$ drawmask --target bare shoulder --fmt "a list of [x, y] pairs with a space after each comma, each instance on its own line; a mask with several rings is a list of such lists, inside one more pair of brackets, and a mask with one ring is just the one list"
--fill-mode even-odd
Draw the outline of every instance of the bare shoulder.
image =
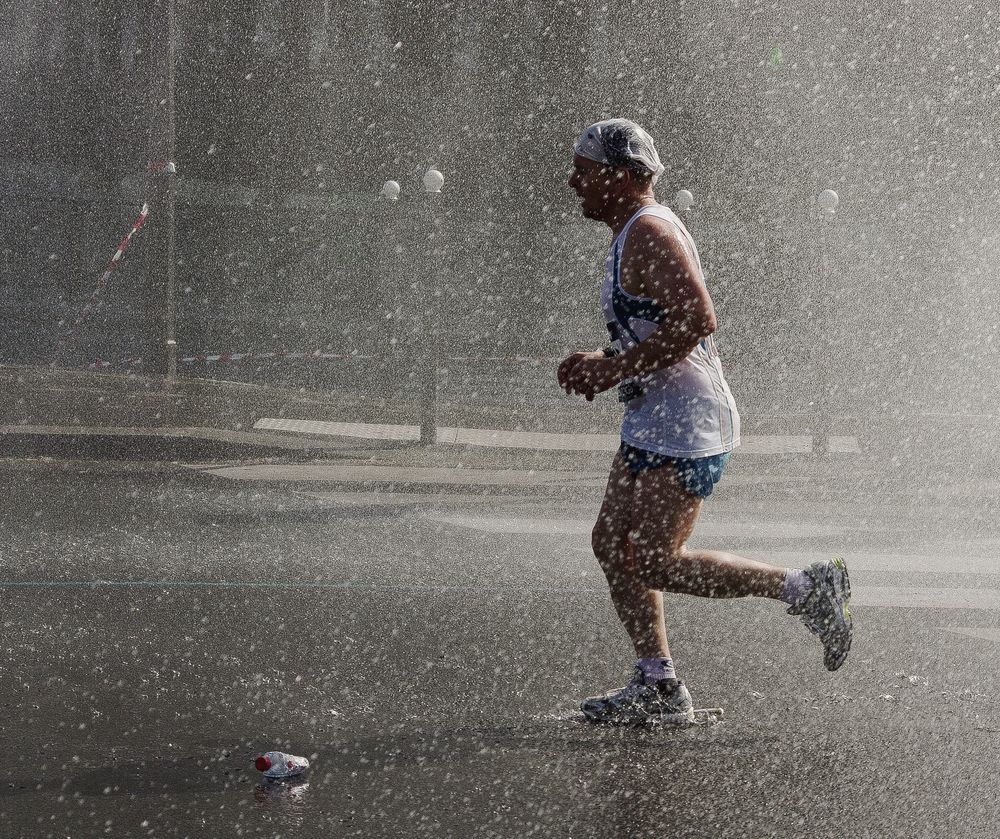
[[633, 221], [623, 253], [622, 264], [622, 285], [628, 292], [654, 298], [663, 295], [667, 286], [673, 286], [680, 280], [686, 282], [695, 274], [693, 262], [677, 227], [666, 219], [647, 213]]
[[636, 219], [633, 223], [628, 237], [637, 252], [657, 253], [665, 255], [675, 253], [684, 254], [686, 251], [678, 228], [666, 219], [652, 214], [645, 214]]
[[690, 322], [690, 327], [701, 336], [711, 334], [715, 328], [715, 317], [712, 302], [698, 269], [697, 262], [679, 228], [666, 219], [649, 213], [636, 219], [630, 230], [622, 261], [621, 282], [626, 291], [654, 300], [678, 317]]

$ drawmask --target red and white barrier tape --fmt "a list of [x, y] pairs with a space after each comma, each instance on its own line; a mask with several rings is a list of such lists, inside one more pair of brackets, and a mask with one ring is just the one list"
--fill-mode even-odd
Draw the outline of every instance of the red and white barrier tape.
[[562, 358], [549, 357], [505, 356], [471, 357], [450, 357], [442, 358], [442, 361], [467, 363], [484, 361], [499, 362], [534, 363], [540, 364], [545, 363], [558, 363]]
[[[374, 356], [326, 353], [317, 351], [310, 352], [279, 351], [275, 352], [241, 352], [191, 355], [178, 358], [179, 362], [184, 364], [205, 363], [236, 363], [257, 360], [277, 360], [292, 359], [315, 360], [338, 360], [355, 359], [368, 361], [378, 359]], [[116, 362], [97, 360], [87, 365], [90, 369], [103, 369], [112, 367], [141, 366], [144, 360], [140, 357], [126, 357]]]
[[[287, 359], [318, 360], [352, 360], [375, 361], [385, 357], [381, 356], [327, 353], [318, 351], [308, 352], [241, 352], [193, 355], [181, 357], [178, 361], [185, 364], [206, 363], [236, 363], [263, 360], [283, 360]], [[440, 359], [440, 363], [501, 362], [529, 363], [534, 364], [557, 363], [561, 358], [543, 358], [523, 356], [496, 356], [494, 357], [447, 357]], [[126, 357], [116, 362], [97, 360], [87, 365], [89, 369], [105, 369], [115, 367], [137, 367], [144, 363], [142, 357]]]
[[115, 367], [137, 367], [143, 365], [143, 359], [140, 357], [128, 357], [115, 362], [97, 360], [86, 365], [87, 369], [96, 370], [105, 369]]
[[81, 309], [71, 325], [60, 339], [60, 346], [64, 346], [73, 333], [99, 306], [99, 299], [102, 293], [107, 287], [109, 279], [119, 264], [127, 247], [132, 239], [141, 229], [147, 220], [149, 209], [147, 204], [143, 204], [139, 215], [130, 230], [120, 243], [116, 251], [99, 280], [95, 289], [86, 304]]
[[342, 360], [346, 359], [377, 360], [378, 356], [326, 353], [318, 351], [310, 352], [289, 352], [280, 351], [260, 353], [255, 352], [231, 353], [226, 353], [186, 356], [178, 360], [188, 364], [197, 362], [214, 363], [236, 363], [244, 361], [261, 360], [303, 359], [312, 360]]
[[[376, 361], [388, 356], [325, 353], [317, 351], [307, 353], [301, 352], [286, 352], [281, 351], [267, 353], [245, 352], [224, 353], [188, 356], [178, 359], [184, 363], [204, 362], [209, 363], [220, 363], [275, 359], [312, 359], [335, 360], [361, 360]], [[468, 363], [481, 361], [534, 363], [559, 362], [561, 358], [541, 358], [522, 356], [470, 357], [455, 357], [450, 356], [441, 358], [441, 362], [455, 362]]]

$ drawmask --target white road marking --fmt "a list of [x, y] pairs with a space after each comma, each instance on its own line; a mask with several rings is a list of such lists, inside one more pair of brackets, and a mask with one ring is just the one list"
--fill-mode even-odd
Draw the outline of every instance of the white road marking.
[[943, 626], [937, 628], [940, 630], [973, 638], [979, 640], [985, 640], [1000, 643], [1000, 629], [975, 627], [957, 627]]
[[[832, 548], [829, 552], [806, 551], [772, 551], [762, 550], [746, 551], [744, 556], [780, 567], [805, 567], [813, 562], [829, 559], [835, 556], [844, 556], [851, 572], [880, 572], [902, 576], [928, 573], [947, 574], [972, 574], [978, 576], [999, 576], [1000, 572], [994, 555], [976, 556], [965, 554], [951, 554], [946, 552], [923, 554], [895, 554], [875, 552], [839, 552]], [[581, 544], [559, 548], [592, 557], [593, 553], [590, 546]], [[689, 547], [725, 550], [726, 546], [693, 541]]]
[[620, 445], [620, 436], [615, 434], [559, 433], [525, 432], [486, 429], [438, 428], [437, 433], [437, 443], [483, 447], [614, 452]]
[[[297, 495], [327, 501], [338, 506], [392, 506], [421, 505], [444, 506], [454, 504], [481, 504], [492, 499], [484, 498], [484, 494], [453, 493], [354, 491], [309, 492], [305, 491], [296, 491]], [[524, 505], [537, 503], [537, 497], [529, 495], [513, 495], [507, 494], [500, 499], [504, 505]]]
[[589, 535], [594, 525], [593, 519], [540, 518], [530, 517], [505, 517], [467, 516], [452, 514], [429, 513], [423, 517], [427, 520], [462, 528], [491, 533], [519, 534], [566, 535]]
[[298, 433], [328, 436], [344, 436], [356, 438], [383, 440], [420, 440], [420, 426], [365, 423], [335, 422], [275, 418], [263, 418], [254, 423], [254, 430], [290, 431]]
[[[589, 535], [594, 525], [594, 519], [476, 516], [431, 513], [425, 517], [430, 520], [458, 527], [492, 533], [522, 534]], [[774, 522], [712, 522], [702, 521], [697, 525], [696, 534], [699, 538], [720, 539], [746, 537], [806, 538], [842, 536], [857, 531], [853, 528], [820, 523], [809, 523], [782, 521]]]
[[603, 472], [564, 472], [525, 470], [482, 470], [469, 468], [376, 466], [367, 464], [324, 463], [299, 465], [289, 464], [269, 464], [211, 468], [197, 467], [200, 471], [232, 480], [331, 483], [381, 483], [403, 485], [409, 484], [420, 485], [433, 484], [463, 486], [494, 486], [603, 487], [607, 479]]
[[852, 589], [851, 606], [890, 608], [934, 608], [941, 609], [1000, 610], [1000, 589], [990, 589], [901, 587], [867, 587], [855, 585], [852, 579]]
[[[979, 576], [1000, 576], [1000, 565], [997, 561], [995, 553], [975, 554], [970, 550], [955, 552], [955, 545], [924, 546], [921, 553], [880, 552], [876, 550], [853, 551], [837, 551], [834, 543], [828, 551], [786, 551], [756, 550], [748, 553], [752, 558], [783, 567], [803, 567], [817, 560], [829, 559], [836, 555], [844, 556], [850, 571], [871, 572], [882, 572], [893, 575], [948, 574], [973, 574]], [[692, 540], [691, 546], [711, 549], [715, 546], [699, 538]], [[981, 550], [989, 550], [988, 546], [977, 546]], [[718, 545], [719, 549], [725, 549], [725, 545]]]
[[[484, 447], [616, 452], [620, 444], [620, 435], [605, 433], [562, 433], [515, 431], [508, 430], [440, 427], [436, 429], [436, 443]], [[261, 418], [254, 423], [255, 430], [281, 431], [324, 436], [343, 436], [366, 439], [415, 441], [420, 439], [420, 427], [416, 425], [400, 425], [352, 422], [334, 422], [277, 418]], [[812, 435], [749, 435], [743, 437], [740, 449], [743, 453], [764, 454], [807, 453], [812, 451]], [[853, 436], [830, 436], [829, 452], [860, 454], [858, 439]]]
[[[901, 575], [938, 574], [971, 574], [985, 576], [1000, 576], [1000, 568], [993, 540], [960, 546], [952, 542], [922, 545], [921, 552], [883, 552], [876, 550], [840, 551], [835, 541], [839, 537], [858, 535], [857, 527], [822, 523], [783, 520], [717, 521], [702, 519], [697, 525], [689, 545], [693, 548], [726, 550], [729, 543], [741, 539], [830, 539], [829, 550], [817, 551], [812, 544], [809, 550], [755, 550], [746, 552], [749, 557], [782, 567], [803, 567], [813, 562], [841, 555], [845, 557], [851, 570]], [[426, 520], [470, 530], [501, 534], [581, 537], [560, 546], [561, 550], [592, 556], [589, 540], [595, 519], [523, 516], [471, 515], [461, 513], [431, 511], [421, 516]], [[873, 542], [887, 531], [872, 530]]]
[[[0, 589], [83, 589], [96, 590], [119, 588], [142, 589], [323, 590], [334, 590], [376, 593], [381, 592], [404, 592], [486, 594], [502, 592], [521, 593], [572, 593], [606, 597], [608, 593], [604, 587], [564, 586], [480, 586], [383, 584], [361, 581], [331, 582], [264, 582], [226, 581], [143, 580], [130, 581], [97, 579], [93, 580], [48, 580], [0, 581]], [[875, 608], [1000, 610], [1000, 590], [975, 589], [891, 588], [872, 587], [854, 590], [851, 605]], [[962, 634], [991, 641], [1000, 639], [1000, 631], [967, 629]], [[956, 632], [954, 628], [941, 627]]]
[[603, 593], [603, 589], [574, 586], [547, 586], [505, 587], [437, 585], [429, 584], [400, 585], [376, 583], [364, 581], [328, 582], [254, 582], [238, 581], [124, 580], [95, 579], [91, 580], [52, 580], [0, 581], [0, 589], [92, 589], [119, 588], [182, 589], [186, 588], [292, 590], [344, 590], [364, 592], [395, 592], [468, 593], [475, 594], [501, 592], [564, 593]]

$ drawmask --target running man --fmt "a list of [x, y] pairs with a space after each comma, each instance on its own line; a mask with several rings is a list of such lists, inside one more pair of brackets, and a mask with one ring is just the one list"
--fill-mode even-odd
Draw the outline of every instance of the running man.
[[679, 218], [655, 199], [653, 187], [663, 170], [651, 136], [630, 120], [612, 119], [589, 126], [577, 140], [569, 184], [579, 197], [584, 217], [608, 225], [614, 236], [605, 265], [600, 301], [611, 338], [610, 346], [600, 351], [571, 353], [558, 367], [559, 386], [590, 401], [616, 384], [624, 410], [620, 448], [615, 457], [592, 540], [593, 551], [607, 579], [615, 609], [634, 646], [638, 661], [631, 681], [622, 689], [583, 701], [581, 708], [590, 721], [626, 724], [650, 721], [680, 724], [694, 719], [691, 695], [676, 675], [666, 635], [662, 591], [714, 598], [765, 597], [783, 601], [823, 643], [825, 668], [832, 671], [843, 665], [852, 641], [848, 571], [842, 559], [815, 563], [804, 569], [780, 568], [732, 554], [686, 548], [702, 505], [739, 443], [739, 414], [724, 375], [714, 339], [716, 318], [693, 239]]

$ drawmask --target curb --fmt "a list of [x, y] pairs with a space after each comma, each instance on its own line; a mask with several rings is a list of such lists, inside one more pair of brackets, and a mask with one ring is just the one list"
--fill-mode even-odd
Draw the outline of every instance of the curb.
[[247, 459], [280, 457], [296, 460], [349, 456], [370, 447], [351, 440], [324, 443], [314, 441], [304, 442], [273, 434], [206, 428], [105, 428], [50, 426], [0, 426], [0, 458], [32, 458], [49, 457], [72, 460], [182, 461]]

